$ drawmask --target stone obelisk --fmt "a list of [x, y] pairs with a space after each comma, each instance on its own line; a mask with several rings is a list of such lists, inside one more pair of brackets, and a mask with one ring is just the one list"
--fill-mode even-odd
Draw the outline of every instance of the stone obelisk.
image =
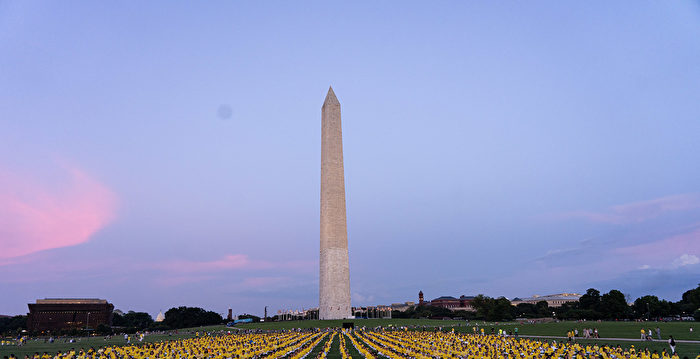
[[345, 192], [340, 103], [330, 87], [322, 107], [322, 145], [321, 178], [320, 241], [319, 319], [342, 319], [351, 317], [349, 274], [349, 264], [347, 234]]

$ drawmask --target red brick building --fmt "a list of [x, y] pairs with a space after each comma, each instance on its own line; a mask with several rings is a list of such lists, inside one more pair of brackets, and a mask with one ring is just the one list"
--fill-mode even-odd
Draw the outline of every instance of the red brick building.
[[451, 296], [444, 296], [434, 299], [427, 304], [433, 306], [446, 308], [452, 310], [465, 310], [472, 311], [474, 310], [471, 304], [472, 300], [476, 297], [470, 296], [466, 296], [462, 295], [459, 299]]

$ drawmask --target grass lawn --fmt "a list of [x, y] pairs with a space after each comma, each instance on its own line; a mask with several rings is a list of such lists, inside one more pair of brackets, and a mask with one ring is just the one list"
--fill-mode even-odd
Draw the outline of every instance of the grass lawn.
[[326, 338], [325, 338], [310, 352], [309, 353], [307, 357], [310, 358], [314, 358], [323, 350], [325, 346], [331, 338], [333, 334], [328, 334]]
[[386, 327], [390, 325], [397, 326], [411, 326], [444, 327], [460, 325], [465, 325], [465, 321], [451, 320], [408, 319], [349, 319], [347, 320], [318, 320], [296, 321], [271, 322], [259, 323], [248, 323], [235, 325], [237, 328], [246, 329], [254, 329], [273, 330], [299, 328], [319, 328], [342, 327], [342, 323], [353, 322], [356, 327], [366, 327], [373, 328], [379, 326]]
[[329, 351], [327, 354], [327, 358], [332, 359], [341, 359], [342, 357], [340, 353], [340, 340], [342, 340], [341, 336], [340, 335], [336, 335], [336, 336], [332, 343]]

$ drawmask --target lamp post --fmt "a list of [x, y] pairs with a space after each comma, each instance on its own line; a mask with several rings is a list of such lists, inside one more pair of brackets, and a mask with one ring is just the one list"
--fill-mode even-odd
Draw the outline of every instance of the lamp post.
[[646, 302], [647, 312], [647, 320], [650, 320], [650, 303], [648, 302]]

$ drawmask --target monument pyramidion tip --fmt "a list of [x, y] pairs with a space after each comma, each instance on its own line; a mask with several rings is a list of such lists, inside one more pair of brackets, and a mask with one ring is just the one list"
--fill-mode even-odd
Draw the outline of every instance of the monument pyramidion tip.
[[327, 105], [340, 105], [340, 104], [332, 88], [332, 86], [329, 86], [329, 89], [323, 105], [324, 107]]

